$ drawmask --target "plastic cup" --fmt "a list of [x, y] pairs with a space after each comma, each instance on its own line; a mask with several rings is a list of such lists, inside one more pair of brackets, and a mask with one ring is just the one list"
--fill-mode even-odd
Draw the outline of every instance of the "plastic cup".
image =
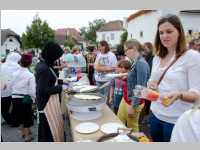
[[136, 85], [136, 88], [133, 90], [135, 97], [146, 99], [151, 101], [155, 101], [159, 98], [160, 94], [156, 91], [145, 87], [140, 85]]

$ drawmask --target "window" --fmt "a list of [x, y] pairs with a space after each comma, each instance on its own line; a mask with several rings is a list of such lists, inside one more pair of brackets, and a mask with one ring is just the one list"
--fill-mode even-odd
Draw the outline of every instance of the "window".
[[13, 38], [12, 40], [10, 37], [9, 42], [13, 42]]
[[107, 40], [108, 42], [110, 40], [108, 35]]
[[140, 37], [143, 37], [143, 31], [140, 31]]
[[111, 40], [114, 40], [114, 33], [111, 33]]
[[102, 40], [105, 40], [105, 34], [106, 33], [102, 34]]
[[133, 38], [132, 32], [131, 34], [131, 38]]

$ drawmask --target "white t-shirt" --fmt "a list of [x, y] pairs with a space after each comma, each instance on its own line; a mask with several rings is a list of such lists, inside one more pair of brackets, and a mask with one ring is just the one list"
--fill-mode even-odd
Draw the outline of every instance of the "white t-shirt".
[[182, 115], [181, 116], [176, 123], [173, 129], [171, 138], [171, 142], [200, 142], [200, 109], [194, 110], [191, 109], [187, 111]]
[[[159, 91], [161, 95], [164, 95], [174, 91], [192, 91], [199, 92], [200, 94], [200, 77], [198, 76], [200, 72], [200, 54], [197, 52], [193, 50], [188, 50], [185, 54], [178, 59], [169, 69], [166, 73], [158, 88]], [[159, 119], [163, 121], [171, 123], [175, 123], [177, 120], [185, 111], [190, 109], [193, 105], [192, 103], [186, 102], [179, 100], [178, 100], [168, 107], [163, 106], [159, 101], [152, 102], [151, 105], [151, 109], [154, 115]], [[160, 58], [157, 56], [155, 56], [153, 62], [151, 77], [150, 77], [149, 81], [159, 79], [161, 75], [164, 70], [163, 68], [159, 68], [160, 62]]]
[[[36, 94], [36, 85], [35, 76], [26, 68], [21, 67], [19, 70], [14, 73], [13, 74], [13, 80], [11, 81], [12, 83], [12, 94], [21, 94], [30, 95], [33, 101], [35, 102]], [[19, 96], [13, 96], [15, 95], [11, 96], [14, 98], [15, 97], [21, 97]]]
[[[99, 64], [107, 67], [115, 67], [117, 64], [117, 59], [114, 53], [113, 53], [109, 51], [109, 52], [105, 54], [99, 53], [97, 56], [96, 61], [95, 59], [95, 64]], [[110, 79], [105, 77], [106, 73], [104, 72], [97, 72], [95, 69], [95, 80], [100, 82], [104, 82], [109, 81], [109, 80]]]

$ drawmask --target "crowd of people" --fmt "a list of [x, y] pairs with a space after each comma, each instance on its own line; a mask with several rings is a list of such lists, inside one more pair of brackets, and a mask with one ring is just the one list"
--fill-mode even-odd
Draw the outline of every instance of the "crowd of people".
[[[59, 94], [67, 88], [59, 78], [59, 72], [63, 71], [65, 77], [71, 72], [72, 68], [80, 68], [75, 71], [87, 73], [91, 85], [100, 86], [110, 81], [110, 85], [99, 92], [106, 97], [107, 104], [126, 126], [136, 132], [140, 132], [141, 121], [145, 116], [149, 116], [150, 132], [150, 137], [153, 142], [195, 142], [200, 141], [200, 78], [197, 76], [200, 71], [200, 37], [187, 43], [186, 40], [183, 27], [179, 18], [175, 15], [170, 14], [163, 17], [158, 21], [156, 35], [154, 44], [149, 42], [141, 43], [135, 39], [128, 40], [124, 43], [123, 54], [116, 53], [111, 50], [107, 41], [100, 41], [98, 49], [91, 45], [87, 47], [87, 54], [83, 53], [78, 47], [62, 49], [57, 43], [53, 42], [46, 43], [39, 58], [35, 61], [36, 63], [34, 74], [29, 69], [32, 62], [32, 55], [28, 53], [21, 54], [14, 52], [10, 53], [7, 57], [5, 62], [1, 66], [1, 74], [3, 83], [1, 89], [1, 113], [6, 123], [16, 127], [20, 126], [21, 131], [21, 135], [27, 142], [32, 140], [30, 128], [33, 124], [33, 117], [32, 104], [36, 103], [39, 121], [38, 128], [38, 142], [54, 142], [47, 119], [44, 113], [44, 109], [49, 101], [49, 97], [54, 94]], [[139, 85], [157, 91], [160, 95], [157, 101], [150, 101], [147, 99], [137, 97], [133, 91]], [[116, 78], [111, 80], [106, 74], [113, 73], [127, 73], [127, 76]], [[164, 99], [168, 99], [168, 105], [164, 104]]]

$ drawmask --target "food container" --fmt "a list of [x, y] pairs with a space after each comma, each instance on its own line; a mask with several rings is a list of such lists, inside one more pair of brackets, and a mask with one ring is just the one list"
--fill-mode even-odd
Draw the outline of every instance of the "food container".
[[[69, 101], [67, 103], [68, 108], [72, 111], [77, 112], [89, 112], [98, 111], [102, 110], [102, 109], [106, 102], [105, 98], [100, 94], [87, 93], [85, 94], [81, 94], [70, 95], [69, 97]], [[100, 96], [101, 98], [99, 99], [81, 99], [76, 97], [76, 95], [80, 95], [84, 97], [84, 95], [86, 96], [89, 95], [96, 96]]]
[[[91, 120], [96, 119], [101, 116], [102, 112], [101, 111], [104, 107], [106, 104], [106, 98], [102, 95], [99, 93], [83, 93], [81, 94], [77, 94], [69, 95], [69, 101], [68, 99], [67, 105], [68, 109], [69, 109], [76, 120], [80, 120], [82, 121], [87, 120]], [[90, 99], [92, 98], [87, 99], [86, 96], [94, 96], [100, 97], [97, 99]], [[80, 98], [76, 96], [81, 96]]]

